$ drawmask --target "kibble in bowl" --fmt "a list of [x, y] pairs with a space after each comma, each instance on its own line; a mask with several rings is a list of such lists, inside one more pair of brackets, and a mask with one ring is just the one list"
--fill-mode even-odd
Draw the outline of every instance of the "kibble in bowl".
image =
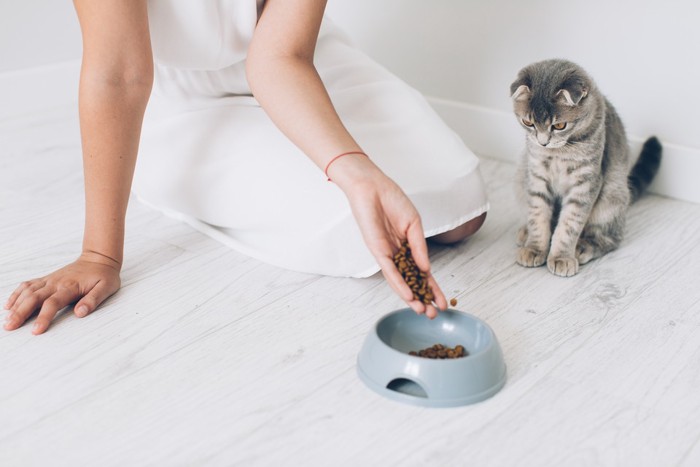
[[435, 359], [449, 359], [460, 358], [468, 356], [468, 353], [464, 347], [464, 346], [458, 344], [453, 348], [440, 344], [434, 344], [433, 346], [417, 351], [410, 351], [409, 355]]

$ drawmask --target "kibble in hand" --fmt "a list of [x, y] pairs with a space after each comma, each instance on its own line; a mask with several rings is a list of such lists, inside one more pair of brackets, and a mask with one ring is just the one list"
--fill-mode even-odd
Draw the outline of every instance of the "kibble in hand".
[[420, 270], [417, 266], [412, 256], [411, 250], [407, 242], [404, 242], [398, 252], [394, 255], [393, 260], [398, 270], [409, 287], [412, 290], [414, 299], [420, 301], [426, 305], [431, 304], [434, 299], [434, 294], [428, 282], [428, 274]]
[[409, 352], [409, 355], [435, 359], [451, 359], [460, 358], [468, 356], [468, 353], [462, 345], [457, 345], [453, 348], [447, 347], [441, 344], [436, 344], [431, 347], [417, 351], [413, 351]]

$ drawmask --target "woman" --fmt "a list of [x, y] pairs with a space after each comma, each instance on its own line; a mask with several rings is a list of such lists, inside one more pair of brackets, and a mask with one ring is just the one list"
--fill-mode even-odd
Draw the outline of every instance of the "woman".
[[[74, 0], [83, 36], [83, 59], [80, 81], [79, 104], [85, 180], [86, 216], [82, 254], [76, 261], [44, 277], [24, 282], [9, 296], [5, 329], [17, 329], [38, 309], [32, 333], [44, 333], [59, 310], [75, 301], [74, 314], [83, 318], [119, 289], [125, 231], [124, 221], [131, 188], [146, 203], [175, 216], [244, 253], [279, 266], [312, 273], [364, 277], [381, 270], [394, 291], [417, 312], [433, 317], [448, 305], [432, 275], [429, 280], [436, 296], [433, 305], [417, 301], [392, 262], [394, 252], [407, 239], [419, 268], [430, 273], [426, 235], [442, 243], [465, 239], [479, 228], [488, 209], [476, 159], [431, 110], [419, 94], [353, 48], [323, 16], [326, 0], [245, 0], [170, 1]], [[141, 153], [135, 177], [137, 151]]]

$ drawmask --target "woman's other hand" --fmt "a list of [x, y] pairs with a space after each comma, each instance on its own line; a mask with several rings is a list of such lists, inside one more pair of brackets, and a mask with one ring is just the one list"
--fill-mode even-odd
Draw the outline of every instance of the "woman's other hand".
[[94, 252], [85, 252], [74, 262], [43, 277], [23, 282], [10, 296], [5, 306], [8, 311], [5, 321], [4, 329], [9, 331], [19, 329], [37, 309], [39, 312], [32, 329], [33, 334], [38, 335], [46, 331], [59, 311], [75, 302], [74, 313], [79, 319], [91, 313], [105, 300], [120, 288], [120, 263]]

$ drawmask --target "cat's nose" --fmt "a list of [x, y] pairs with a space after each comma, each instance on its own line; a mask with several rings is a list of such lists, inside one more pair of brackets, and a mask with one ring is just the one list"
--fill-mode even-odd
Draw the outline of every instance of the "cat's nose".
[[551, 138], [551, 135], [539, 133], [537, 135], [537, 140], [540, 145], [544, 147], [548, 144]]

